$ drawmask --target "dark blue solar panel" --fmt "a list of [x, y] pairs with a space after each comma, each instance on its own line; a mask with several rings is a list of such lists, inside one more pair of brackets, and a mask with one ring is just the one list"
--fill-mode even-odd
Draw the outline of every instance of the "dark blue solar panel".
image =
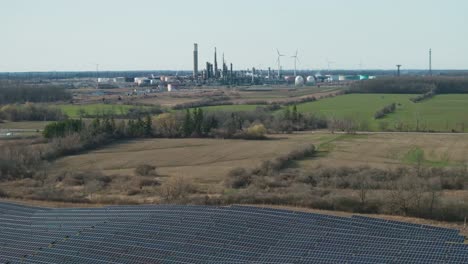
[[74, 208], [48, 209], [0, 202], [0, 263], [468, 263], [468, 245], [463, 244], [464, 238], [455, 230], [358, 216], [344, 217], [243, 206], [219, 207], [167, 205], [117, 206], [78, 209]]

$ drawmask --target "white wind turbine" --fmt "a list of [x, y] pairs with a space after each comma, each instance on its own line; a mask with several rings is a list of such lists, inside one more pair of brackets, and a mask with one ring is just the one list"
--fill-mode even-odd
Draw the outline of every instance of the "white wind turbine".
[[278, 79], [282, 78], [281, 77], [281, 67], [280, 58], [286, 55], [281, 54], [277, 48], [277, 52], [278, 56], [277, 58], [278, 70]]
[[294, 56], [291, 56], [291, 58], [294, 58], [294, 76], [297, 76], [297, 64], [298, 60], [300, 62], [299, 58], [298, 57], [298, 50], [296, 50], [296, 52]]

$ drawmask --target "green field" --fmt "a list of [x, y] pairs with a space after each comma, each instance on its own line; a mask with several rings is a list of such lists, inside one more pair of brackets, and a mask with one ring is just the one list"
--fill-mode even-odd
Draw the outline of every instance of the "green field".
[[217, 106], [213, 106], [203, 107], [201, 108], [205, 111], [253, 111], [253, 110], [262, 105], [221, 105]]
[[[407, 131], [422, 130], [445, 131], [449, 132], [453, 130], [460, 132], [468, 132], [468, 95], [462, 94], [439, 95], [431, 99], [418, 103], [414, 103], [409, 100], [413, 95], [393, 94], [351, 94], [302, 104], [298, 105], [298, 111], [305, 113], [314, 113], [328, 117], [345, 118], [351, 118], [357, 121], [368, 124], [369, 130], [376, 131], [386, 127], [386, 130], [398, 130]], [[375, 112], [385, 106], [392, 103], [397, 103], [397, 109], [395, 113], [390, 114], [385, 118], [377, 120], [373, 118]]]
[[128, 105], [102, 104], [97, 104], [77, 105], [66, 104], [62, 105], [55, 105], [71, 118], [75, 118], [80, 117], [80, 111], [84, 111], [88, 114], [92, 115], [99, 114], [114, 114], [123, 115], [127, 113], [129, 109], [133, 108], [136, 106]]

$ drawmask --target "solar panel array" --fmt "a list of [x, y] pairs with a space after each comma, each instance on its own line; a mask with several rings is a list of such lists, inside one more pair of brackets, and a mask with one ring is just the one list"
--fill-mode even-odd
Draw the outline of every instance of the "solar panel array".
[[218, 207], [200, 206], [151, 205], [143, 206], [114, 206], [98, 208], [66, 208], [60, 209], [40, 208], [0, 202], [0, 263], [276, 263], [468, 263], [468, 247], [456, 230], [377, 219], [359, 216], [344, 217], [243, 206]]

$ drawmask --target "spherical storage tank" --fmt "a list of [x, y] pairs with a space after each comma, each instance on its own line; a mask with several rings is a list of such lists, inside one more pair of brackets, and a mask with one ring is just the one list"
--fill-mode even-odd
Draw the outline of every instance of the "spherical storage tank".
[[306, 79], [307, 86], [308, 85], [315, 85], [316, 81], [314, 76], [308, 76]]
[[297, 76], [295, 79], [295, 84], [296, 86], [300, 86], [304, 85], [304, 78], [301, 76]]

